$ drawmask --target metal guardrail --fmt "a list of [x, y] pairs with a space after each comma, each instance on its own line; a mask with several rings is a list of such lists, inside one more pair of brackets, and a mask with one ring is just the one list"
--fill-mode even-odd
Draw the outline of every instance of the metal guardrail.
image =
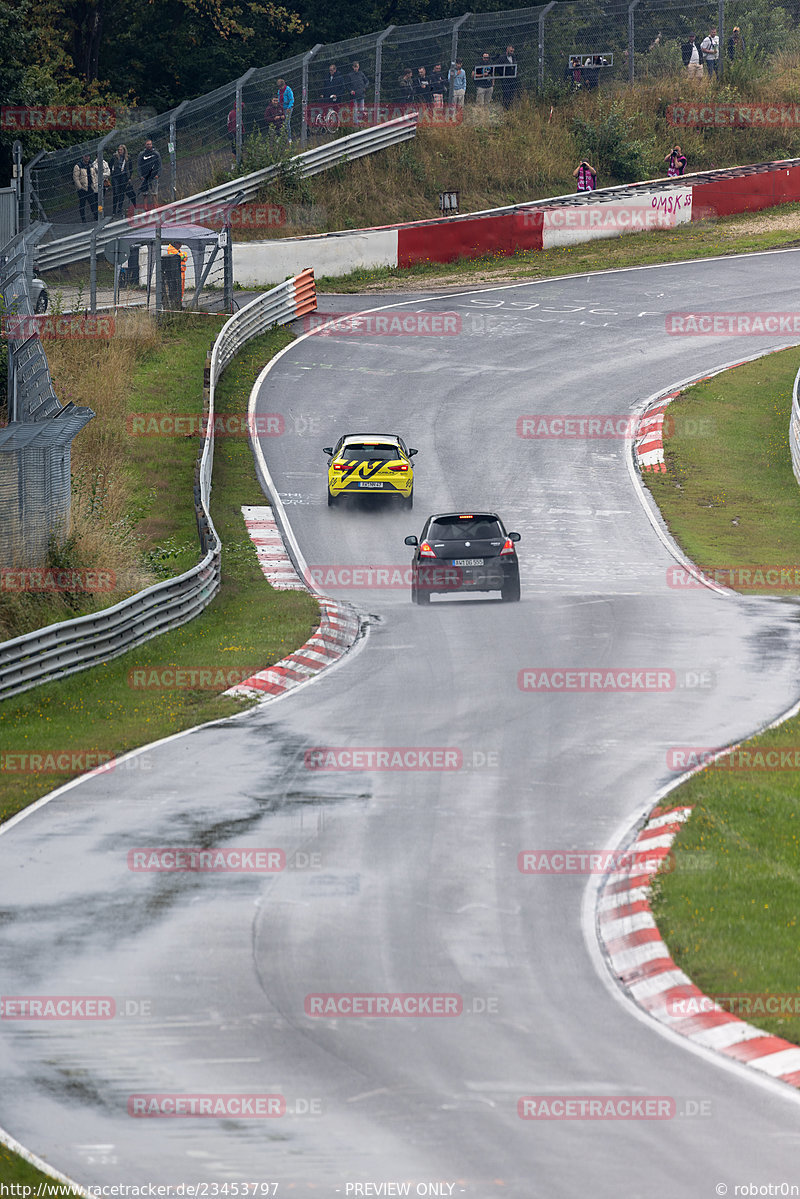
[[195, 497], [203, 557], [197, 565], [180, 576], [157, 584], [101, 612], [46, 627], [0, 644], [0, 699], [17, 695], [43, 682], [52, 681], [109, 660], [170, 629], [185, 623], [201, 612], [218, 592], [221, 579], [221, 545], [210, 514], [210, 493], [213, 464], [215, 387], [224, 369], [247, 341], [275, 325], [286, 324], [317, 307], [313, 272], [306, 271], [253, 300], [225, 324], [214, 343], [209, 374], [207, 428], [198, 467]]
[[[242, 191], [244, 200], [254, 198], [262, 187], [284, 170], [284, 165], [279, 163], [197, 194], [150, 211], [145, 218], [132, 222], [118, 219], [39, 246], [36, 253], [36, 268], [43, 271], [77, 262], [90, 256], [92, 235], [96, 235], [97, 250], [101, 251], [116, 239], [130, 234], [145, 223], [149, 226], [156, 224], [160, 212], [166, 215], [163, 219], [175, 223], [190, 220], [194, 223], [201, 223], [204, 211], [211, 214], [216, 207], [228, 203]], [[302, 178], [309, 177], [335, 166], [381, 150], [415, 137], [418, 119], [416, 112], [358, 131], [289, 159], [289, 169], [297, 171]]]
[[793, 472], [799, 485], [800, 483], [800, 398], [798, 391], [800, 384], [800, 371], [798, 371], [793, 388], [789, 433], [789, 438]]

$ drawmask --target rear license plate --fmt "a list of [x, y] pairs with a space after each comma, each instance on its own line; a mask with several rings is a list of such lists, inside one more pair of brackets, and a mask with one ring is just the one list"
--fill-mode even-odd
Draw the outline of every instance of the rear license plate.
[[452, 565], [457, 567], [474, 566], [484, 566], [484, 558], [472, 558], [470, 559], [461, 559], [453, 560]]
[[371, 482], [359, 482], [359, 488], [372, 489], [381, 489], [385, 486], [383, 482]]

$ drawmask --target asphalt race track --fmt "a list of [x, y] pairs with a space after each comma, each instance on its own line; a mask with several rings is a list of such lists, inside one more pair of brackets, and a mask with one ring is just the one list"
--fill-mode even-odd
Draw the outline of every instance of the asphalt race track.
[[[529, 414], [628, 414], [661, 388], [779, 342], [772, 339], [667, 336], [664, 315], [675, 310], [765, 311], [800, 309], [796, 251], [402, 300], [399, 312], [457, 313], [461, 331], [449, 336], [314, 335], [292, 345], [262, 381], [257, 412], [283, 415], [285, 432], [261, 441], [265, 458], [308, 567], [372, 620], [360, 646], [320, 680], [254, 712], [163, 743], [37, 809], [0, 836], [0, 939], [4, 995], [111, 995], [123, 1013], [108, 1021], [4, 1021], [0, 1043], [0, 1125], [31, 1150], [83, 1184], [193, 1183], [278, 1182], [278, 1195], [434, 1194], [523, 1199], [705, 1199], [741, 1184], [800, 1184], [797, 1092], [667, 1036], [621, 997], [598, 956], [592, 923], [595, 877], [519, 874], [521, 849], [611, 849], [667, 782], [670, 745], [722, 746], [779, 717], [800, 695], [800, 629], [794, 603], [668, 586], [673, 558], [637, 496], [624, 440], [536, 440], [517, 437], [517, 420]], [[357, 586], [342, 567], [406, 567], [411, 557], [402, 540], [431, 512], [485, 507], [521, 533], [522, 603], [444, 597], [414, 608], [406, 587]], [[322, 449], [343, 432], [397, 432], [418, 449], [414, 513], [383, 509], [377, 499], [328, 510]], [[282, 847], [292, 868], [276, 874], [133, 873], [126, 860], [134, 846]], [[278, 1119], [147, 1119], [128, 1116], [129, 1096], [144, 1094], [283, 1094], [288, 1113]], [[670, 1097], [677, 1108], [671, 1119], [520, 1120], [516, 1101], [529, 1095]], [[656, 692], [535, 693], [519, 689], [518, 672], [532, 667], [670, 670], [676, 686]], [[449, 1017], [322, 1017], [306, 1015], [305, 996], [330, 993], [457, 994], [462, 1013]], [[446, 747], [462, 751], [461, 769], [327, 771], [309, 768], [309, 748]], [[322, 296], [326, 312], [353, 306]]]

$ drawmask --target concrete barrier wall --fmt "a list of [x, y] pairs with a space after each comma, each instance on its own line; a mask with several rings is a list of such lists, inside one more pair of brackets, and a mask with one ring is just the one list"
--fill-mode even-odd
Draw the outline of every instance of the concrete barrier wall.
[[234, 280], [244, 287], [271, 286], [309, 266], [319, 275], [342, 276], [357, 268], [404, 267], [424, 262], [450, 263], [458, 259], [567, 246], [637, 231], [674, 227], [688, 222], [753, 211], [800, 200], [800, 165], [770, 164], [743, 174], [713, 172], [708, 180], [699, 175], [680, 182], [604, 189], [591, 199], [574, 202], [571, 197], [487, 212], [379, 228], [316, 236], [233, 244]]
[[396, 266], [398, 257], [398, 232], [396, 227], [384, 229], [363, 230], [340, 234], [274, 240], [263, 242], [233, 243], [233, 263], [234, 281], [246, 288], [274, 285], [310, 266], [317, 275], [340, 276], [360, 267], [369, 268], [384, 266]]

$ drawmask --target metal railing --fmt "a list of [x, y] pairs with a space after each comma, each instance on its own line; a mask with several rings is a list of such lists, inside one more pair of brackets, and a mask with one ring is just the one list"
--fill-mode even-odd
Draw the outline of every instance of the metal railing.
[[17, 695], [45, 681], [52, 681], [114, 658], [158, 635], [189, 621], [206, 607], [219, 590], [221, 578], [221, 545], [210, 514], [210, 495], [214, 447], [214, 409], [216, 384], [226, 366], [246, 342], [277, 324], [286, 324], [317, 307], [312, 271], [304, 273], [261, 295], [227, 321], [214, 343], [209, 373], [206, 432], [196, 474], [195, 499], [203, 559], [194, 567], [178, 577], [161, 582], [103, 611], [43, 628], [0, 644], [0, 699]]
[[[130, 222], [123, 218], [98, 226], [91, 226], [77, 233], [37, 247], [36, 265], [38, 270], [50, 270], [90, 257], [92, 238], [96, 236], [96, 247], [99, 252], [118, 238], [129, 234], [144, 223], [155, 225], [161, 212], [161, 219], [173, 222], [189, 221], [200, 224], [204, 219], [215, 219], [219, 223], [218, 209], [242, 191], [244, 200], [255, 198], [262, 186], [285, 170], [283, 164], [275, 164], [268, 167], [149, 212]], [[415, 137], [418, 117], [415, 113], [342, 137], [292, 158], [287, 168], [304, 178]]]

